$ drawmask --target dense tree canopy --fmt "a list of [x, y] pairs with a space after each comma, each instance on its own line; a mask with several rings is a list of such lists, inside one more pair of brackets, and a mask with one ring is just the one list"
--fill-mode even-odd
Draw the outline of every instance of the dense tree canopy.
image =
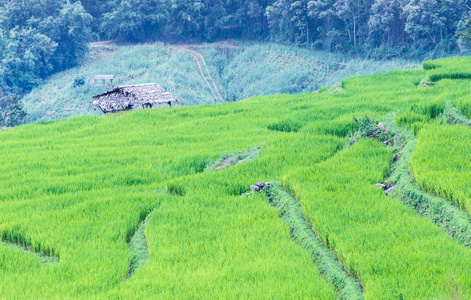
[[76, 65], [83, 57], [86, 52], [91, 33], [92, 16], [86, 12], [80, 2], [72, 3], [66, 0], [2, 0], [0, 5], [0, 87], [7, 93], [23, 94], [27, 92], [49, 75], [54, 72], [66, 69]]
[[102, 37], [126, 41], [142, 41], [158, 39], [207, 41], [223, 38], [267, 39], [288, 43], [293, 43], [330, 50], [352, 51], [382, 58], [404, 55], [419, 56], [437, 49], [445, 53], [455, 49], [457, 45], [456, 31], [460, 22], [469, 18], [469, 9], [466, 4], [466, 0], [189, 0], [123, 0], [119, 3], [115, 0], [106, 5], [110, 10], [103, 13], [98, 18], [96, 6], [82, 1], [86, 9], [100, 20], [100, 33]]
[[51, 73], [74, 66], [83, 58], [89, 39], [112, 39], [124, 42], [138, 42], [158, 40], [175, 41], [209, 41], [226, 38], [239, 38], [257, 40], [271, 40], [333, 51], [353, 52], [372, 57], [386, 58], [406, 55], [420, 56], [432, 51], [450, 52], [456, 48], [458, 39], [455, 33], [462, 22], [469, 18], [469, 10], [465, 0], [108, 0], [102, 1], [80, 0], [0, 0], [0, 86], [5, 92], [25, 93]]

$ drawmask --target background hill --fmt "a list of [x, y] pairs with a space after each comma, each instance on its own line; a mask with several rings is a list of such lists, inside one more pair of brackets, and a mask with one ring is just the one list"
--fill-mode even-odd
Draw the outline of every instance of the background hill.
[[[296, 0], [277, 0], [199, 1], [175, 0], [168, 2], [157, 0], [107, 0], [98, 2], [85, 0], [11, 0], [0, 2], [0, 104], [3, 113], [0, 117], [0, 126], [11, 127], [33, 120], [69, 116], [87, 110], [83, 103], [74, 103], [69, 107], [63, 106], [63, 101], [53, 102], [65, 95], [54, 97], [45, 107], [45, 111], [38, 110], [29, 119], [24, 113], [22, 103], [12, 99], [21, 98], [54, 74], [84, 64], [90, 42], [112, 39], [123, 43], [148, 43], [159, 42], [197, 44], [231, 39], [261, 43], [276, 42], [292, 46], [351, 55], [360, 58], [373, 58], [383, 60], [408, 58], [420, 60], [468, 53], [471, 33], [468, 8], [464, 0], [422, 2], [415, 0], [397, 1], [393, 0], [375, 1], [371, 0], [353, 1], [338, 0], [320, 1]], [[257, 94], [252, 92], [251, 83], [257, 85], [262, 78], [279, 86], [278, 78], [270, 75], [283, 72], [288, 83], [280, 89], [262, 86], [264, 93], [281, 90], [298, 91], [311, 88], [327, 80], [312, 80], [312, 74], [308, 73], [280, 70], [278, 66], [297, 68], [301, 63], [292, 60], [294, 53], [287, 56], [277, 51], [273, 54], [259, 49], [266, 57], [242, 57], [241, 64], [228, 62], [234, 69], [223, 69], [221, 65], [216, 65], [221, 76], [220, 84], [227, 87], [223, 98], [208, 71], [202, 60], [200, 73], [208, 72], [208, 78], [203, 79], [217, 102], [225, 98], [230, 101]], [[331, 60], [326, 64], [312, 66], [311, 55], [307, 55], [310, 62], [306, 66], [307, 72], [337, 70]], [[244, 76], [244, 60], [261, 62], [253, 76]], [[173, 60], [167, 70], [185, 70], [185, 59], [172, 56]], [[175, 49], [185, 50], [188, 55], [198, 60], [201, 56], [185, 46], [177, 46], [162, 52], [171, 52]], [[266, 58], [275, 58], [275, 67], [268, 67]], [[202, 92], [198, 92], [190, 98], [205, 98]], [[196, 81], [183, 90], [196, 89]], [[62, 113], [54, 112], [57, 107], [69, 110]], [[230, 58], [226, 53], [227, 58], [217, 57], [219, 63]], [[142, 63], [142, 58], [135, 65], [136, 71]], [[179, 88], [172, 78], [172, 87]], [[233, 84], [232, 79], [237, 80], [242, 84]], [[319, 54], [315, 54], [314, 61], [319, 60]], [[159, 74], [165, 77], [174, 77], [167, 74]], [[351, 60], [341, 58], [343, 62]]]
[[[379, 73], [401, 68], [417, 68], [420, 64], [404, 60], [380, 61], [364, 59], [354, 59], [345, 55], [269, 43], [254, 43], [232, 41], [208, 44], [188, 45], [166, 45], [162, 43], [122, 46], [106, 43], [92, 44], [90, 53], [82, 65], [54, 75], [22, 99], [32, 120], [51, 120], [86, 114], [94, 114], [92, 107], [92, 96], [107, 90], [107, 87], [95, 87], [90, 79], [91, 75], [104, 74], [112, 74], [116, 76], [115, 85], [120, 85], [155, 82], [174, 94], [186, 105], [219, 103], [235, 101], [250, 97], [281, 93], [290, 93], [313, 92], [319, 88], [337, 83], [343, 78], [350, 76]], [[75, 80], [84, 80], [84, 85], [74, 87]]]

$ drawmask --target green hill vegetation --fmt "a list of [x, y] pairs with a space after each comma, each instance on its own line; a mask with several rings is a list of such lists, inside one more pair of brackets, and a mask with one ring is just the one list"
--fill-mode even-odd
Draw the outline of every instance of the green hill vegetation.
[[419, 64], [405, 60], [383, 61], [353, 59], [345, 55], [333, 54], [323, 51], [315, 51], [277, 44], [245, 43], [233, 41], [210, 44], [170, 46], [160, 43], [129, 46], [121, 46], [99, 43], [92, 47], [87, 59], [81, 66], [56, 74], [22, 99], [28, 112], [33, 121], [58, 119], [87, 114], [98, 114], [92, 110], [92, 96], [106, 91], [109, 87], [96, 87], [90, 77], [99, 74], [111, 74], [116, 76], [115, 85], [122, 85], [155, 82], [178, 97], [184, 105], [223, 103], [244, 99], [250, 97], [281, 93], [297, 93], [316, 90], [321, 87], [337, 83], [342, 79], [351, 76], [385, 72], [400, 68], [418, 68]]
[[[227, 104], [188, 106], [133, 111], [105, 116], [82, 116], [66, 120], [43, 122], [16, 127], [0, 133], [0, 239], [0, 294], [5, 298], [178, 298], [192, 298], [437, 299], [471, 299], [471, 224], [469, 209], [471, 107], [469, 57], [426, 62], [423, 69], [401, 70], [382, 74], [347, 78], [335, 87], [321, 89], [319, 93], [257, 97]], [[166, 47], [154, 45], [128, 48], [124, 51], [148, 51], [150, 57], [172, 61], [167, 52], [158, 57], [153, 54]], [[52, 79], [65, 84], [77, 75], [89, 75], [76, 70]], [[144, 74], [135, 67], [136, 82], [155, 72], [149, 68]], [[191, 59], [181, 49], [181, 59], [192, 65]], [[102, 71], [113, 64], [104, 58]], [[248, 192], [264, 186], [268, 184], [262, 192]], [[117, 49], [113, 55], [125, 55]], [[129, 67], [133, 63], [122, 60]]]

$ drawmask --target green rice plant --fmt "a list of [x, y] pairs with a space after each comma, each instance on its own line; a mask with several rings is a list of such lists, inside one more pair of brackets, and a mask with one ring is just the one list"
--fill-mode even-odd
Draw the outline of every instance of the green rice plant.
[[185, 193], [185, 188], [183, 183], [169, 182], [167, 185], [167, 192], [173, 195], [180, 196], [184, 196], [186, 192]]
[[237, 164], [250, 160], [256, 159], [258, 157], [261, 147], [257, 147], [246, 151], [238, 151], [234, 153], [225, 153], [221, 155], [218, 159], [208, 162], [205, 167], [204, 171], [215, 171], [236, 165]]
[[[406, 205], [417, 211], [417, 213], [424, 215], [435, 223], [439, 227], [456, 241], [467, 247], [471, 247], [471, 220], [468, 214], [464, 211], [455, 206], [447, 199], [433, 195], [422, 190], [415, 184], [415, 180], [410, 173], [410, 160], [416, 147], [417, 141], [416, 136], [408, 129], [399, 128], [393, 120], [393, 116], [388, 116], [385, 123], [389, 130], [394, 133], [394, 144], [390, 147], [395, 155], [390, 168], [390, 173], [384, 184], [395, 185], [391, 195], [395, 196]], [[446, 114], [452, 109], [447, 103]]]
[[431, 119], [421, 114], [408, 110], [396, 116], [396, 123], [401, 126], [407, 125], [412, 126], [412, 124], [417, 123], [425, 123], [429, 121]]
[[434, 60], [436, 61], [425, 61], [422, 65], [424, 70], [432, 70], [440, 67], [442, 65], [438, 62], [440, 61]]
[[460, 101], [456, 101], [455, 105], [460, 112], [462, 114], [468, 118], [471, 118], [471, 101], [468, 99], [460, 99]]
[[54, 264], [59, 262], [59, 258], [53, 255], [44, 254], [39, 250], [33, 249], [35, 250], [29, 250], [28, 247], [7, 241], [3, 241], [5, 242], [0, 242], [0, 244], [2, 244], [8, 247], [10, 247], [14, 249], [18, 249], [24, 251], [24, 252], [28, 252], [32, 254], [41, 262], [46, 266], [50, 266]]
[[412, 173], [419, 187], [448, 199], [461, 208], [470, 213], [471, 206], [471, 175], [470, 171], [471, 163], [470, 149], [471, 145], [471, 128], [460, 125], [453, 126], [445, 125], [428, 125], [419, 133], [418, 140], [417, 149], [414, 153], [411, 160]]
[[[462, 258], [468, 259], [471, 250], [461, 247], [426, 219], [417, 217], [416, 213], [395, 200], [387, 197], [382, 190], [374, 186], [374, 183], [382, 181], [388, 171], [391, 156], [388, 150], [377, 142], [363, 140], [330, 159], [315, 166], [298, 170], [286, 176], [283, 180], [301, 203], [304, 213], [324, 243], [336, 251], [339, 258], [350, 274], [362, 282], [365, 299], [395, 299], [399, 297], [421, 299], [437, 297], [447, 298], [456, 293], [466, 298], [471, 293], [467, 276], [467, 266], [463, 265]], [[430, 245], [425, 247], [418, 245]]]
[[353, 116], [348, 114], [347, 115], [343, 115], [332, 120], [327, 120], [320, 122], [315, 122], [308, 125], [302, 129], [303, 132], [307, 132], [315, 134], [315, 133], [320, 134], [327, 134], [336, 136], [341, 137], [346, 137], [351, 134], [354, 130], [358, 128], [358, 123], [354, 121]]
[[131, 253], [131, 257], [129, 269], [127, 275], [129, 277], [136, 273], [145, 263], [148, 257], [147, 239], [145, 232], [145, 226], [149, 217], [151, 212], [139, 223], [139, 224], [134, 234], [128, 243], [130, 248]]
[[432, 82], [436, 82], [443, 79], [471, 79], [471, 72], [468, 70], [467, 63], [469, 63], [469, 57], [459, 57], [457, 58], [446, 58], [430, 62], [423, 63], [423, 68], [428, 71], [428, 77]]
[[335, 255], [325, 247], [312, 230], [310, 224], [306, 220], [303, 214], [302, 209], [298, 202], [288, 192], [283, 189], [279, 183], [272, 183], [264, 189], [271, 204], [277, 211], [280, 217], [290, 229], [291, 236], [296, 241], [305, 249], [310, 253], [315, 263], [318, 265], [322, 275], [330, 282], [334, 285], [339, 298], [344, 299], [363, 299], [361, 288], [359, 283], [345, 272]]
[[296, 132], [300, 130], [303, 125], [301, 122], [296, 119], [292, 118], [294, 119], [287, 119], [279, 121], [279, 122], [268, 125], [267, 128], [270, 130], [285, 132]]
[[[182, 106], [133, 111], [99, 117], [87, 116], [15, 127], [0, 134], [0, 236], [19, 240], [42, 252], [60, 254], [60, 261], [47, 268], [29, 252], [0, 245], [0, 293], [3, 298], [111, 298], [304, 298], [331, 299], [336, 297], [334, 284], [322, 278], [320, 267], [312, 263], [312, 256], [291, 239], [290, 231], [260, 193], [239, 198], [257, 181], [279, 180], [298, 198], [305, 217], [324, 245], [335, 254], [348, 273], [360, 283], [365, 299], [417, 299], [470, 297], [471, 251], [452, 239], [434, 223], [395, 199], [385, 196], [383, 190], [375, 186], [389, 175], [393, 154], [378, 141], [362, 140], [345, 149], [349, 129], [361, 127], [352, 117], [374, 116], [379, 122], [392, 111], [406, 116], [404, 126], [421, 127], [413, 171], [418, 184], [428, 191], [436, 187], [438, 192], [462, 203], [467, 201], [467, 148], [469, 127], [451, 127], [439, 121], [446, 102], [461, 109], [469, 102], [469, 79], [442, 79], [426, 90], [416, 86], [431, 70], [411, 69], [370, 76], [359, 76], [342, 80], [342, 93], [309, 93], [258, 97], [221, 105]], [[163, 45], [143, 45], [115, 51], [124, 75], [129, 74], [128, 82], [137, 82], [158, 69], [166, 74], [175, 68], [163, 69], [170, 53]], [[145, 227], [149, 257], [133, 276], [126, 280], [133, 255], [128, 244], [141, 222], [155, 208]], [[223, 153], [237, 154], [261, 147], [258, 158], [212, 172], [203, 172], [204, 168]], [[170, 59], [190, 76], [195, 64], [185, 51], [175, 50]], [[288, 133], [269, 129], [272, 124], [280, 124], [285, 120], [298, 122], [301, 127]], [[435, 186], [437, 174], [429, 171], [434, 165], [441, 174], [453, 174]], [[191, 78], [186, 92], [196, 91], [205, 84]], [[406, 118], [409, 113], [422, 117], [418, 123]], [[449, 72], [462, 68], [450, 60]], [[435, 149], [427, 155], [421, 143]], [[186, 81], [172, 73], [174, 83]], [[285, 56], [271, 55], [276, 63]], [[238, 53], [228, 53], [227, 60], [233, 59]], [[173, 89], [169, 75], [166, 89]], [[435, 163], [436, 156], [447, 164]]]

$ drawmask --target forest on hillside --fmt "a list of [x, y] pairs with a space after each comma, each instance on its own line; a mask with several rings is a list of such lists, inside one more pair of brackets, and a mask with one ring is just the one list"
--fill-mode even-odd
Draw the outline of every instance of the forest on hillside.
[[333, 51], [350, 51], [370, 57], [386, 58], [404, 56], [419, 57], [430, 51], [445, 52], [451, 51], [458, 47], [456, 33], [462, 21], [468, 19], [470, 10], [466, 0], [191, 0], [175, 0], [171, 1], [153, 0], [116, 0], [100, 2], [86, 0], [82, 2], [86, 10], [96, 18], [95, 29], [103, 38], [117, 39], [124, 41], [142, 41], [148, 39], [183, 40], [211, 40], [225, 38], [237, 38], [263, 40], [267, 39]]
[[173, 42], [204, 42], [225, 39], [238, 39], [277, 42], [315, 49], [346, 53], [368, 58], [389, 59], [400, 57], [414, 58], [435, 57], [463, 51], [467, 46], [455, 32], [466, 29], [465, 22], [471, 15], [467, 0], [171, 0], [110, 0], [104, 1], [80, 0], [0, 0], [0, 87], [3, 95], [24, 95], [50, 75], [77, 65], [85, 57], [88, 42], [109, 39], [124, 43], [133, 43], [158, 41]]

